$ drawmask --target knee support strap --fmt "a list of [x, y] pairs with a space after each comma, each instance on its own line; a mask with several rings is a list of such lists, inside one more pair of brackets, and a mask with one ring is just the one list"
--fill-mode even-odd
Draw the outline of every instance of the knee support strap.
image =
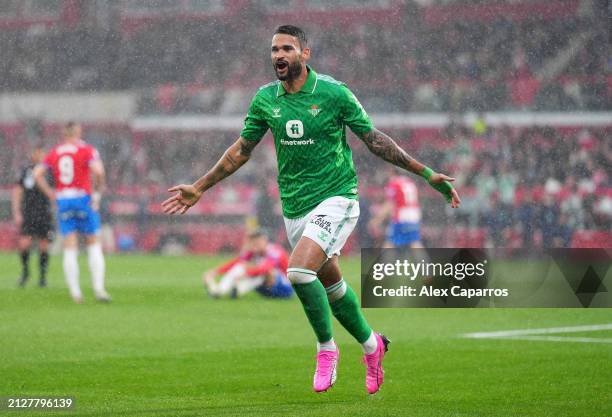
[[317, 279], [317, 275], [315, 271], [299, 268], [287, 268], [287, 277], [292, 284], [292, 285], [299, 284], [306, 284], [311, 282]]

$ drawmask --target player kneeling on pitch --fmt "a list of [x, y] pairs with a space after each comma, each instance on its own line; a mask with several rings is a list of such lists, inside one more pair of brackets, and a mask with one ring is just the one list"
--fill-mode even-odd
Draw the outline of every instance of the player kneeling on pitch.
[[359, 212], [357, 176], [346, 134], [347, 126], [359, 137], [373, 154], [405, 170], [421, 176], [433, 187], [442, 193], [452, 207], [459, 207], [459, 196], [450, 183], [454, 179], [434, 171], [412, 158], [388, 136], [375, 128], [363, 107], [345, 84], [326, 75], [318, 74], [307, 63], [310, 53], [305, 34], [299, 27], [279, 26], [272, 39], [270, 50], [272, 63], [278, 81], [262, 86], [253, 98], [240, 136], [209, 172], [192, 184], [177, 185], [168, 189], [175, 194], [162, 203], [163, 212], [170, 214], [183, 214], [199, 201], [205, 191], [236, 171], [249, 160], [253, 150], [268, 130], [272, 129], [278, 165], [278, 182], [288, 240], [293, 248], [288, 265], [288, 275], [318, 342], [313, 389], [317, 392], [327, 391], [336, 381], [339, 348], [334, 341], [331, 318], [332, 314], [363, 348], [366, 371], [365, 385], [369, 394], [376, 393], [382, 384], [384, 374], [382, 364], [389, 341], [370, 327], [363, 314], [357, 296], [343, 278], [338, 261], [341, 250], [357, 222]]
[[[235, 258], [215, 269], [205, 272], [203, 276], [203, 281], [209, 295], [214, 298], [228, 296], [235, 298], [240, 297], [254, 290], [265, 297], [276, 298], [290, 298], [293, 294], [293, 289], [287, 275], [288, 256], [285, 250], [280, 246], [269, 242], [267, 235], [262, 230], [256, 230], [247, 234], [241, 253]], [[221, 276], [219, 280], [215, 280], [217, 276]]]

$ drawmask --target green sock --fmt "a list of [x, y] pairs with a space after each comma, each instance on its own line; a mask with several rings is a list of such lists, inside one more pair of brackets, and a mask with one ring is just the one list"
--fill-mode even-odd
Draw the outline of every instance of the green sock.
[[[351, 288], [343, 279], [340, 282], [326, 289], [328, 295], [332, 301], [330, 303], [333, 314], [341, 324], [359, 343], [363, 344], [370, 337], [372, 330], [368, 324], [361, 310], [358, 298]], [[345, 289], [344, 295], [337, 299], [333, 299], [340, 293]]]
[[332, 339], [332, 331], [331, 316], [326, 291], [320, 281], [317, 279], [311, 282], [303, 284], [293, 284], [293, 287], [302, 304], [307, 317], [315, 333], [319, 343], [327, 342]]

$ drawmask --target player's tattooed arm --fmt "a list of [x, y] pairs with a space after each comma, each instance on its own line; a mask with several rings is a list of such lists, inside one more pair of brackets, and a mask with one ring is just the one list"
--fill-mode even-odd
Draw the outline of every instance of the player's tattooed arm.
[[239, 138], [240, 146], [240, 151], [243, 156], [250, 157], [252, 151], [259, 142], [251, 141], [249, 141], [241, 137]]
[[394, 165], [412, 172], [419, 175], [424, 169], [424, 165], [419, 162], [406, 153], [394, 140], [384, 133], [374, 128], [370, 131], [361, 135], [360, 138], [365, 144], [371, 152], [386, 161]]
[[360, 135], [361, 140], [363, 141], [371, 152], [390, 163], [424, 177], [431, 186], [443, 194], [447, 201], [451, 203], [451, 207], [456, 208], [460, 206], [461, 201], [457, 192], [450, 184], [456, 179], [443, 174], [435, 172], [413, 158], [397, 145], [395, 141], [385, 134], [376, 129], [372, 129], [370, 132]]
[[189, 185], [185, 184], [177, 185], [167, 189], [175, 194], [163, 202], [162, 207], [163, 211], [168, 214], [184, 214], [187, 210], [198, 202], [204, 192], [220, 181], [232, 174], [249, 160], [251, 153], [257, 142], [244, 140], [241, 136], [237, 141], [228, 148], [212, 169], [194, 183]]
[[249, 160], [252, 151], [259, 142], [249, 141], [241, 137], [237, 141], [228, 148], [223, 155], [210, 171], [193, 184], [202, 193], [223, 179], [232, 174], [236, 171]]

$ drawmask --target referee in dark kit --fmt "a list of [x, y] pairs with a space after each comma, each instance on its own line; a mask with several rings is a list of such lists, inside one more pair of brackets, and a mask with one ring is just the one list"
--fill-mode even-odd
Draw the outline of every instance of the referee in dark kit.
[[44, 288], [47, 284], [46, 278], [49, 260], [48, 250], [53, 231], [53, 220], [51, 212], [51, 204], [48, 198], [37, 188], [32, 172], [35, 165], [41, 162], [45, 152], [41, 145], [36, 145], [31, 151], [31, 164], [23, 169], [13, 190], [12, 199], [12, 212], [14, 221], [20, 232], [18, 245], [22, 266], [22, 272], [18, 282], [19, 287], [24, 287], [30, 277], [29, 264], [30, 251], [34, 240], [38, 240], [39, 264], [39, 286]]

